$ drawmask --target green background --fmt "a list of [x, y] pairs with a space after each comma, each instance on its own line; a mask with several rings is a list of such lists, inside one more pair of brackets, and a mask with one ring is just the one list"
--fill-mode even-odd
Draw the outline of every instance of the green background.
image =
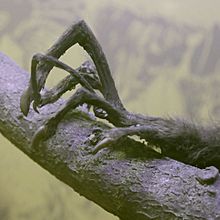
[[[113, 1], [99, 0], [64, 0], [60, 1], [54, 0], [0, 0], [0, 50], [16, 61], [20, 66], [28, 71], [32, 55], [37, 52], [44, 52], [68, 26], [78, 19], [83, 18], [90, 25], [103, 47], [110, 65], [120, 95], [127, 108], [132, 111], [153, 115], [185, 117], [189, 120], [207, 122], [216, 122], [220, 115], [219, 89], [220, 85], [220, 17], [219, 11], [220, 5], [219, 0], [206, 1], [198, 0], [153, 0], [139, 0], [135, 1], [127, 0]], [[59, 181], [32, 161], [1, 136], [0, 145], [0, 220], [49, 220], [71, 219], [78, 220], [90, 219], [99, 220], [103, 219], [110, 220], [118, 219], [89, 201], [81, 197], [68, 187]], [[62, 60], [74, 67], [78, 66], [88, 57], [80, 47], [75, 46], [63, 56]], [[59, 70], [55, 70], [51, 74], [47, 83], [49, 87], [53, 85], [66, 74]]]

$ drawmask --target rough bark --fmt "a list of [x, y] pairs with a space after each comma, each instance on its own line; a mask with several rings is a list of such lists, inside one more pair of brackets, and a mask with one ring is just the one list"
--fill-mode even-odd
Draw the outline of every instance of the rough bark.
[[220, 182], [218, 170], [212, 167], [203, 170], [166, 158], [161, 158], [158, 154], [145, 149], [136, 142], [132, 140], [128, 139], [121, 142], [111, 148], [104, 149], [94, 155], [90, 154], [92, 147], [87, 139], [91, 134], [93, 129], [100, 127], [104, 129], [110, 129], [104, 123], [95, 121], [85, 113], [75, 110], [68, 114], [59, 125], [56, 134], [47, 141], [42, 143], [38, 149], [34, 149], [30, 148], [30, 142], [34, 133], [49, 115], [56, 111], [64, 101], [60, 100], [55, 104], [43, 107], [38, 115], [32, 109], [27, 118], [21, 114], [19, 106], [19, 100], [22, 92], [27, 86], [29, 75], [8, 58], [4, 54], [0, 53], [0, 130], [2, 134], [16, 146], [36, 162], [80, 194], [93, 201], [108, 211], [124, 220], [137, 219], [135, 220], [154, 219], [220, 219]]

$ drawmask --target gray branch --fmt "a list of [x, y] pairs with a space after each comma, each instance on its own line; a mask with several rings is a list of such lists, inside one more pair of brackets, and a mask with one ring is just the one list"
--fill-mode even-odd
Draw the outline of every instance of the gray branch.
[[42, 143], [38, 149], [34, 149], [30, 148], [31, 139], [34, 133], [50, 115], [57, 111], [64, 101], [60, 100], [55, 104], [45, 106], [40, 109], [40, 114], [35, 113], [32, 108], [27, 118], [21, 114], [19, 106], [19, 100], [23, 90], [27, 87], [29, 75], [4, 55], [0, 53], [0, 130], [2, 134], [16, 146], [41, 166], [80, 194], [93, 201], [108, 211], [124, 220], [165, 219], [220, 219], [220, 180], [217, 168], [211, 167], [203, 170], [166, 158], [159, 158], [158, 154], [154, 153], [145, 149], [146, 153], [145, 155], [138, 143], [130, 139], [125, 140], [108, 149], [104, 149], [94, 155], [89, 153], [93, 147], [88, 140], [94, 128], [110, 129], [104, 123], [95, 121], [89, 115], [78, 110], [74, 110], [65, 117], [59, 125], [56, 134], [46, 142]]

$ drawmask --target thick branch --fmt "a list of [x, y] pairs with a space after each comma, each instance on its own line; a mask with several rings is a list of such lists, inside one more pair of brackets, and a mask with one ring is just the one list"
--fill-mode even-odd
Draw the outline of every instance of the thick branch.
[[60, 124], [56, 133], [51, 139], [41, 145], [39, 149], [31, 149], [29, 144], [34, 133], [49, 115], [56, 111], [63, 102], [62, 100], [54, 104], [43, 107], [39, 115], [35, 113], [31, 110], [27, 118], [21, 114], [19, 107], [19, 101], [22, 91], [26, 88], [28, 81], [28, 74], [20, 68], [8, 58], [0, 53], [0, 132], [17, 147], [56, 177], [67, 184], [73, 189], [82, 195], [98, 204], [108, 211], [116, 215], [125, 220], [132, 219], [140, 220], [147, 219], [216, 219], [220, 218], [220, 181], [218, 177], [218, 172], [214, 167], [205, 170], [201, 170], [166, 158], [162, 159], [154, 159], [159, 155], [143, 149], [143, 145], [128, 139], [114, 147], [118, 149], [104, 149], [95, 155], [89, 153], [93, 146], [90, 145], [88, 138], [92, 133], [93, 129], [98, 128], [109, 129], [106, 125], [97, 122], [93, 120], [86, 114], [78, 111], [74, 111], [66, 116]]

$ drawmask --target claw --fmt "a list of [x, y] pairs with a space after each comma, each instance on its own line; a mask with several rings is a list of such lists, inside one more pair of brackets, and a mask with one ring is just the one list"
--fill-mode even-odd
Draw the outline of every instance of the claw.
[[92, 151], [92, 154], [96, 154], [98, 151], [111, 145], [114, 145], [118, 140], [124, 136], [123, 130], [122, 130], [119, 128], [112, 128], [112, 129], [107, 131], [102, 134], [103, 139], [98, 142], [95, 147]]
[[105, 148], [113, 142], [116, 141], [114, 139], [110, 138], [105, 138], [99, 142], [92, 151], [92, 154], [95, 154], [102, 149]]
[[97, 143], [93, 151], [92, 150], [92, 154], [96, 154], [99, 150], [109, 146], [109, 145], [113, 145], [120, 139], [126, 136], [131, 135], [139, 134], [141, 130], [142, 131], [145, 131], [152, 132], [152, 128], [150, 127], [145, 127], [138, 125], [140, 126], [132, 126], [124, 128], [123, 127], [113, 128], [109, 130], [104, 131], [102, 135], [102, 140]]
[[35, 148], [38, 146], [39, 146], [40, 142], [45, 139], [45, 138], [47, 135], [47, 130], [45, 126], [44, 125], [40, 127], [35, 133], [32, 140], [31, 145], [34, 149]]
[[37, 109], [40, 105], [42, 101], [41, 96], [41, 95], [38, 91], [34, 91], [36, 92], [33, 92], [33, 100], [34, 100], [33, 104], [33, 108], [35, 112], [39, 113], [38, 109]]
[[24, 91], [20, 99], [20, 108], [22, 113], [26, 116], [28, 115], [29, 110], [31, 102], [31, 94], [29, 89], [28, 89]]
[[50, 119], [36, 131], [33, 137], [31, 144], [32, 147], [35, 148], [39, 145], [41, 141], [44, 141], [48, 139], [55, 134], [57, 126], [55, 122], [51, 119]]
[[33, 108], [35, 112], [39, 113], [38, 108], [38, 104], [37, 106], [36, 102], [33, 102]]

